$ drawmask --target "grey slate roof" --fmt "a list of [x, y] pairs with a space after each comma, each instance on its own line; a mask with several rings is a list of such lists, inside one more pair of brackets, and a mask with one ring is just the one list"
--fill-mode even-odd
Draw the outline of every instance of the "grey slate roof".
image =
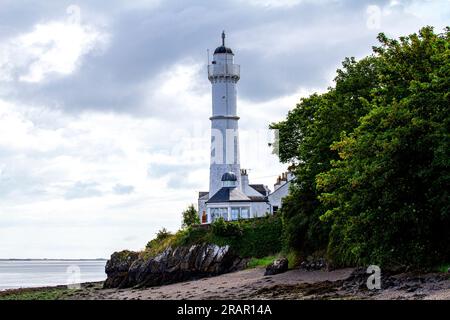
[[208, 199], [209, 193], [210, 192], [199, 192], [199, 199], [204, 199], [202, 198]]
[[230, 202], [249, 202], [252, 200], [236, 187], [235, 187], [223, 187], [215, 193], [207, 202], [208, 203]]
[[268, 202], [268, 198], [266, 197], [260, 196], [262, 197], [256, 196], [249, 196], [250, 200], [253, 202]]
[[265, 186], [262, 184], [250, 184], [249, 186], [256, 190], [256, 191], [260, 193], [264, 196], [268, 195], [267, 194], [267, 192]]
[[223, 187], [213, 195], [206, 203], [211, 203], [234, 202], [267, 202], [267, 198], [262, 196], [260, 197], [255, 197], [253, 196], [249, 197], [242, 192], [242, 191], [235, 187]]

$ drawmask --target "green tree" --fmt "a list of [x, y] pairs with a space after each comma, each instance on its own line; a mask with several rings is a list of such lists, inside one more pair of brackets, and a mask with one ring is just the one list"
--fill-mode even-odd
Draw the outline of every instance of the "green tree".
[[382, 46], [374, 48], [379, 69], [379, 85], [372, 90], [373, 100], [364, 102], [369, 105], [370, 112], [360, 119], [358, 127], [333, 144], [331, 150], [339, 153], [340, 158], [332, 162], [333, 167], [317, 176], [316, 181], [321, 192], [319, 198], [328, 210], [320, 219], [332, 224], [328, 249], [329, 256], [338, 264], [365, 264], [429, 266], [450, 259], [450, 110], [449, 106], [450, 70], [450, 59], [449, 28], [442, 34], [435, 34], [430, 26], [415, 34], [395, 40], [380, 34], [378, 38]]
[[286, 249], [294, 249], [307, 254], [327, 247], [330, 225], [318, 219], [326, 210], [323, 205], [319, 202], [315, 179], [317, 174], [331, 169], [330, 161], [338, 159], [337, 151], [330, 149], [330, 144], [339, 139], [342, 132], [351, 131], [358, 123], [358, 119], [369, 111], [367, 101], [372, 99], [372, 89], [378, 85], [377, 60], [372, 57], [368, 57], [357, 62], [354, 58], [348, 58], [344, 60], [342, 69], [338, 70], [335, 80], [336, 87], [323, 94], [314, 94], [307, 98], [302, 99], [296, 107], [288, 113], [286, 120], [271, 125], [271, 129], [279, 130], [276, 144], [279, 149], [280, 161], [292, 164], [295, 178], [290, 191], [290, 195], [284, 199], [282, 209], [285, 244]]
[[195, 224], [200, 224], [200, 219], [198, 213], [193, 204], [190, 204], [187, 209], [182, 212], [182, 226], [183, 228], [191, 226]]

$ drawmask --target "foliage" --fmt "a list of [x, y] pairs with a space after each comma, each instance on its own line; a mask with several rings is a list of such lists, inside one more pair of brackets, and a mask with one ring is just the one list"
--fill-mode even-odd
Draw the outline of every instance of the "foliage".
[[265, 267], [272, 263], [277, 257], [273, 255], [272, 255], [261, 258], [251, 258], [247, 265], [247, 269], [248, 268]]
[[450, 263], [446, 263], [448, 264], [443, 264], [438, 266], [436, 269], [438, 272], [444, 273], [448, 273], [448, 271], [450, 268]]
[[382, 33], [379, 37], [382, 46], [374, 49], [380, 62], [380, 87], [374, 90], [375, 99], [371, 100], [371, 111], [360, 119], [359, 125], [351, 134], [344, 134], [340, 140], [332, 144], [332, 150], [339, 152], [340, 157], [327, 172], [318, 175], [317, 181], [323, 193], [320, 198], [328, 209], [321, 219], [334, 223], [330, 236], [329, 254], [339, 264], [368, 264], [429, 266], [450, 257], [450, 169], [450, 116], [449, 112], [450, 62], [449, 32], [437, 36], [431, 28], [423, 28], [418, 35], [403, 37], [398, 41], [386, 38]]
[[182, 212], [182, 228], [188, 227], [196, 224], [200, 224], [200, 219], [198, 213], [193, 204], [190, 204], [187, 209]]
[[280, 252], [282, 247], [282, 243], [281, 239], [282, 229], [281, 219], [276, 216], [269, 216], [261, 218], [227, 222], [219, 219], [209, 226], [193, 226], [182, 229], [164, 239], [154, 239], [149, 242], [144, 252], [141, 253], [141, 258], [146, 258], [154, 256], [160, 253], [169, 247], [189, 246], [194, 244], [207, 243], [216, 244], [220, 246], [228, 245], [242, 257], [262, 257]]
[[339, 70], [335, 80], [336, 87], [321, 95], [315, 94], [301, 100], [299, 104], [290, 112], [284, 121], [272, 124], [270, 128], [279, 130], [278, 139], [280, 161], [293, 163], [293, 171], [296, 178], [291, 186], [290, 195], [283, 200], [282, 212], [283, 218], [285, 246], [286, 250], [293, 248], [308, 254], [327, 246], [330, 228], [328, 224], [319, 221], [319, 217], [325, 212], [324, 206], [319, 202], [315, 179], [316, 175], [329, 169], [331, 161], [339, 158], [336, 151], [330, 149], [330, 145], [340, 137], [341, 132], [352, 130], [357, 124], [360, 117], [368, 112], [368, 107], [366, 101], [371, 99], [371, 90], [378, 85], [376, 76], [377, 62], [373, 57], [368, 57], [358, 62], [353, 58], [347, 58], [343, 63], [343, 69]]
[[143, 257], [154, 256], [162, 252], [165, 248], [169, 247], [172, 242], [174, 241], [175, 235], [170, 232], [165, 228], [163, 228], [157, 232], [156, 237], [148, 242], [145, 249], [144, 253], [140, 255]]
[[211, 225], [212, 236], [213, 235], [217, 237], [237, 237], [242, 236], [243, 231], [241, 226], [239, 222], [229, 223], [225, 221], [221, 216], [220, 218], [216, 219]]
[[442, 34], [436, 34], [427, 26], [415, 34], [395, 40], [379, 35], [381, 46], [374, 48], [374, 54], [359, 61], [352, 58], [345, 59], [342, 69], [337, 71], [336, 86], [321, 95], [315, 94], [301, 100], [284, 121], [272, 124], [271, 128], [278, 130], [279, 160], [293, 164], [295, 178], [289, 197], [284, 199], [282, 209], [285, 250], [295, 250], [304, 254], [327, 248], [329, 257], [338, 265], [368, 264], [391, 264], [421, 266], [447, 260], [450, 256], [450, 212], [449, 185], [450, 177], [449, 90], [450, 85], [449, 28]]
[[228, 244], [242, 257], [262, 257], [280, 252], [282, 248], [282, 225], [280, 217], [276, 216], [268, 216], [266, 217], [226, 223], [238, 225], [242, 232], [241, 236], [227, 237], [219, 237], [214, 235], [210, 238], [211, 242], [219, 244]]

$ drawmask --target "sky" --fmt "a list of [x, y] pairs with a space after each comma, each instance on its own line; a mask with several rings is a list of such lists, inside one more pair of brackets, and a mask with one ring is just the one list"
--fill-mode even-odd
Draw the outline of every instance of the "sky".
[[335, 72], [345, 57], [361, 58], [369, 54], [379, 32], [395, 37], [416, 32], [423, 26], [430, 25], [440, 32], [450, 22], [450, 0], [349, 1], [327, 0], [253, 0], [201, 1], [197, 0], [73, 1], [0, 0], [0, 258], [107, 258], [112, 252], [123, 249], [140, 250], [163, 227], [175, 232], [181, 225], [181, 211], [197, 200], [198, 192], [208, 190], [211, 99], [211, 86], [206, 76], [207, 48], [211, 52], [219, 45], [222, 29], [227, 33], [226, 43], [235, 52], [235, 63], [241, 64], [241, 79], [238, 84], [238, 109], [241, 145], [241, 168], [248, 168], [251, 183], [264, 183], [272, 189], [276, 178], [285, 168], [267, 146], [272, 139], [267, 125], [283, 119], [301, 98], [316, 92], [323, 92], [332, 85]]

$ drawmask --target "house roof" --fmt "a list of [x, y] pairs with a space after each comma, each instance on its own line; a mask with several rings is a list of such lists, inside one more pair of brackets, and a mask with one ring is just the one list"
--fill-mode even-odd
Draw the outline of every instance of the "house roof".
[[199, 199], [203, 199], [203, 198], [207, 199], [209, 195], [209, 192], [199, 192]]
[[252, 200], [236, 187], [223, 187], [215, 193], [207, 202], [208, 203], [230, 202], [248, 202]]
[[206, 203], [211, 203], [234, 202], [268, 202], [267, 198], [263, 196], [249, 196], [245, 195], [242, 191], [235, 187], [223, 187], [213, 195]]
[[249, 196], [250, 200], [253, 202], [268, 202], [268, 201], [267, 197], [263, 196], [259, 197], [261, 196]]
[[264, 185], [262, 184], [250, 184], [249, 186], [256, 190], [258, 192], [265, 196], [266, 196], [267, 192], [267, 191]]

